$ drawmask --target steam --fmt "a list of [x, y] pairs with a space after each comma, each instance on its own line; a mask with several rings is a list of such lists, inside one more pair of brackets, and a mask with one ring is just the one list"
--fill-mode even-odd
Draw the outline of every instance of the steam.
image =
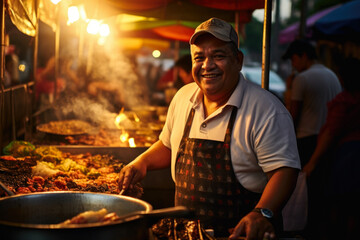
[[[85, 70], [83, 74], [77, 73], [82, 85], [81, 89], [68, 93], [66, 88], [61, 99], [57, 100], [56, 108], [59, 120], [67, 118], [74, 118], [90, 122], [96, 125], [111, 128], [115, 128], [114, 119], [122, 107], [126, 109], [131, 109], [135, 107], [148, 105], [148, 93], [146, 81], [136, 70], [136, 62], [121, 52], [111, 49], [110, 52], [102, 48], [93, 53], [89, 71], [85, 76]], [[95, 94], [91, 94], [89, 90], [90, 84], [94, 84]], [[71, 81], [69, 78], [67, 82]]]
[[107, 54], [103, 52], [99, 52], [94, 54], [94, 61], [92, 69], [92, 77], [112, 86], [116, 86], [118, 90], [120, 99], [123, 103], [125, 108], [132, 108], [138, 106], [148, 105], [148, 99], [147, 97], [148, 93], [146, 87], [147, 85], [144, 79], [137, 72], [135, 59], [132, 60], [130, 57], [126, 56], [120, 51], [116, 52], [112, 49], [112, 52]]
[[61, 115], [60, 118], [73, 118], [89, 122], [97, 126], [100, 126], [108, 128], [116, 128], [115, 123], [114, 125], [114, 120], [117, 114], [110, 111], [106, 108], [107, 102], [96, 102], [88, 98], [84, 97], [80, 98], [66, 99], [61, 106], [58, 106], [58, 111], [59, 109]]

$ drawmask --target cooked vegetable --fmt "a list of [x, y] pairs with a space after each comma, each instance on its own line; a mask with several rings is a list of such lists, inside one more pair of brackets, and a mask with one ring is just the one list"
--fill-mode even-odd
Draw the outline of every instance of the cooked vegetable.
[[28, 142], [24, 141], [11, 141], [5, 148], [4, 146], [3, 153], [6, 155], [12, 155], [15, 157], [22, 157], [32, 155], [33, 151], [35, 150], [35, 146]]

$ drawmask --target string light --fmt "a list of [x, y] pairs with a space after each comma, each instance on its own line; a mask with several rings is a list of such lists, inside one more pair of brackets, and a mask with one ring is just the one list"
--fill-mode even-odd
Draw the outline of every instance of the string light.
[[109, 35], [110, 33], [110, 29], [108, 24], [101, 24], [100, 27], [99, 32], [100, 36], [105, 37]]
[[52, 3], [56, 5], [62, 0], [51, 0]]
[[79, 20], [80, 18], [80, 13], [78, 7], [74, 6], [72, 6], [68, 8], [68, 20], [67, 24], [69, 25]]
[[155, 58], [159, 58], [161, 56], [161, 52], [159, 50], [155, 50], [152, 52], [152, 56]]
[[100, 28], [100, 22], [97, 20], [92, 19], [92, 20], [89, 21], [87, 28], [87, 32], [91, 34], [95, 34], [94, 35], [98, 33]]

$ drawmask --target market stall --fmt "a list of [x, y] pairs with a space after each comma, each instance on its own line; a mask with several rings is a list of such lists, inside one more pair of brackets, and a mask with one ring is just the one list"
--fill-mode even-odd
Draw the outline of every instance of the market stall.
[[[90, 117], [79, 118], [79, 111], [61, 112], [53, 105], [49, 107], [52, 112], [51, 118], [37, 118], [42, 113], [31, 111], [25, 118], [25, 126], [30, 125], [30, 133], [26, 135], [28, 142], [34, 146], [33, 152], [39, 148], [48, 150], [54, 148], [59, 158], [54, 160], [53, 156], [35, 154], [31, 151], [24, 156], [16, 156], [12, 151], [5, 157], [1, 159], [0, 177], [11, 190], [18, 194], [24, 194], [47, 191], [73, 191], [96, 192], [111, 194], [118, 194], [121, 190], [116, 188], [116, 175], [124, 164], [128, 163], [142, 153], [153, 143], [157, 140], [166, 116], [166, 108], [159, 106], [143, 105], [137, 103], [113, 112], [108, 111], [104, 114], [92, 113]], [[123, 27], [128, 26], [128, 30], [123, 29], [119, 32], [130, 37], [135, 37], [187, 42], [195, 26], [201, 21], [213, 16], [234, 22], [235, 27], [239, 30], [239, 25], [248, 22], [254, 9], [266, 7], [266, 15], [264, 27], [263, 66], [263, 87], [268, 89], [269, 42], [270, 28], [269, 19], [271, 1], [220, 1], [192, 1], [102, 1], [100, 6], [97, 1], [65, 1], [62, 6], [68, 7], [72, 4], [83, 4], [84, 9], [96, 10], [92, 4], [99, 6], [98, 11], [89, 11], [88, 16], [104, 17], [113, 16], [121, 13], [141, 15], [147, 18], [159, 18], [154, 20], [139, 21], [131, 25], [123, 23]], [[15, 12], [13, 20], [14, 24], [22, 22], [24, 29], [29, 28], [29, 34], [37, 40], [38, 23], [39, 19], [55, 29], [55, 75], [59, 74], [62, 66], [59, 59], [60, 45], [60, 30], [59, 19], [52, 19], [48, 16], [59, 16], [59, 10], [44, 0], [28, 5], [22, 3], [22, 7], [31, 6], [32, 11], [25, 11]], [[174, 185], [168, 170], [159, 170], [148, 174], [134, 194], [127, 193], [127, 195], [142, 199], [151, 204], [155, 208], [173, 206]], [[93, 38], [79, 34], [78, 45], [75, 56], [80, 57], [86, 52], [87, 61], [85, 71], [90, 72], [100, 63], [99, 58], [94, 58], [91, 54], [97, 46], [90, 44]], [[17, 118], [13, 116], [5, 120], [14, 119], [5, 125], [12, 126], [14, 130], [12, 140], [16, 140], [20, 135], [15, 123]], [[63, 97], [57, 94], [57, 84], [54, 84], [54, 104]], [[10, 139], [4, 139], [1, 133], [1, 147], [10, 144]], [[5, 113], [5, 101], [2, 91], [1, 111]], [[33, 96], [27, 91], [24, 96], [30, 95], [22, 102], [29, 103]], [[12, 181], [9, 176], [21, 176], [20, 182]], [[86, 176], [86, 181], [74, 177], [80, 173]], [[22, 107], [15, 108], [15, 103], [10, 106], [14, 114]], [[40, 176], [41, 171], [51, 172], [49, 176]], [[35, 47], [34, 63], [36, 69], [37, 46]], [[18, 9], [19, 5], [13, 4], [11, 10]], [[26, 22], [22, 17], [15, 19], [20, 16], [29, 16]], [[72, 102], [72, 106], [80, 106]], [[51, 6], [49, 11], [45, 6]], [[3, 113], [0, 118], [5, 119]], [[14, 1], [17, 3], [26, 1]], [[129, 85], [124, 88], [130, 89]]]

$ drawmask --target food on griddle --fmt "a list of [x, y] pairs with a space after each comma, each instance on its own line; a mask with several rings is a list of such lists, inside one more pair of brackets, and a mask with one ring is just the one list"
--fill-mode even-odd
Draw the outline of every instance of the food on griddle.
[[47, 163], [43, 162], [38, 162], [36, 166], [32, 167], [32, 175], [35, 176], [48, 177], [53, 176], [60, 172], [60, 170], [56, 170], [49, 166]]
[[[41, 146], [29, 152], [29, 156], [21, 157], [15, 157], [12, 155], [0, 157], [0, 180], [6, 184], [10, 190], [17, 194], [24, 193], [51, 191], [76, 191], [99, 192], [117, 194], [121, 193], [118, 184], [118, 175], [120, 171], [125, 165], [120, 160], [108, 155], [75, 154], [64, 153], [52, 146]], [[141, 185], [137, 184], [134, 188], [125, 192], [125, 195], [140, 198], [143, 192]], [[0, 197], [7, 194], [0, 191]]]
[[[109, 130], [101, 129], [97, 134], [93, 134], [74, 136], [66, 136], [65, 139], [67, 144], [72, 145], [81, 145], [102, 146], [110, 146], [129, 147], [128, 141], [123, 142], [120, 138], [121, 131], [115, 130]], [[135, 138], [134, 139], [137, 147], [148, 147], [152, 144], [158, 140], [158, 133], [148, 129], [146, 133], [139, 131], [134, 132], [129, 132], [129, 137]]]
[[37, 130], [47, 133], [53, 134], [64, 135], [75, 135], [88, 133], [93, 128], [92, 125], [84, 121], [80, 120], [77, 120], [73, 119], [75, 120], [54, 121], [53, 121], [43, 124], [37, 126]]
[[81, 213], [74, 217], [63, 222], [58, 225], [63, 226], [64, 226], [72, 224], [80, 224], [105, 222], [106, 223], [113, 222], [119, 219], [119, 216], [114, 212], [108, 213], [107, 209], [103, 208], [97, 211], [86, 211]]

